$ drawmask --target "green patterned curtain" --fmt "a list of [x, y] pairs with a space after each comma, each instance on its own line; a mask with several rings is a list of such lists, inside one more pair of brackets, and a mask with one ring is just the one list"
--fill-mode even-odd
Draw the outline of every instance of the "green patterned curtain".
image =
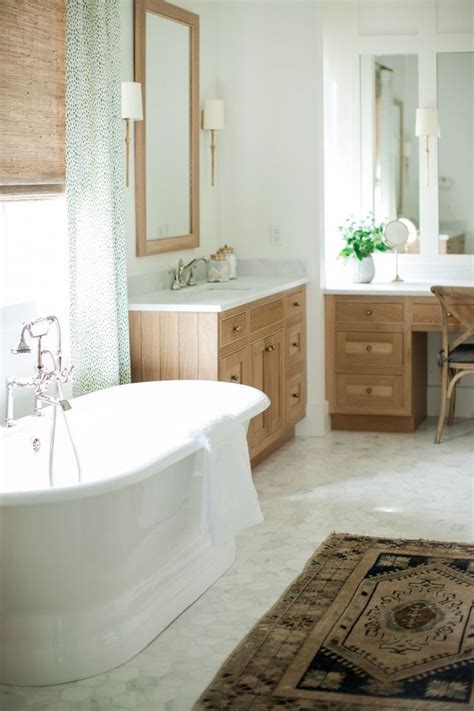
[[115, 0], [67, 0], [66, 57], [66, 176], [71, 290], [70, 303], [72, 360], [75, 366], [74, 394], [78, 395], [130, 381], [130, 365], [127, 304], [123, 152], [120, 98], [120, 41], [119, 2]]

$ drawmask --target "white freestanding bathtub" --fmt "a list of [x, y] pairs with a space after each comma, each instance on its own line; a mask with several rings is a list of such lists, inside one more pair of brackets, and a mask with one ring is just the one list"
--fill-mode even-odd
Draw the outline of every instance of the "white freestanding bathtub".
[[201, 445], [189, 430], [198, 430], [219, 413], [233, 415], [244, 424], [268, 407], [268, 398], [257, 390], [241, 385], [202, 381], [163, 381], [120, 386], [72, 400], [72, 410], [66, 414], [81, 463], [81, 482], [58, 416], [55, 486], [50, 486], [48, 477], [49, 415], [20, 419], [16, 427], [1, 432], [0, 551], [0, 683], [27, 685], [57, 684], [97, 674], [125, 662], [141, 650], [231, 566], [235, 556], [234, 542], [215, 547], [200, 529], [202, 478], [193, 476], [196, 453]]

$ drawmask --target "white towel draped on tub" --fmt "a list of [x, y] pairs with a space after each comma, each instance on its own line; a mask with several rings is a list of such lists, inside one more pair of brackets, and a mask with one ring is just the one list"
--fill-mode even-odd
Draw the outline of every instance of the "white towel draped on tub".
[[197, 455], [197, 465], [196, 474], [204, 477], [201, 517], [201, 529], [203, 533], [209, 533], [213, 544], [217, 546], [231, 541], [239, 531], [257, 524], [264, 520], [252, 478], [245, 428], [235, 417], [225, 415], [217, 419], [194, 435], [201, 443], [202, 449]]

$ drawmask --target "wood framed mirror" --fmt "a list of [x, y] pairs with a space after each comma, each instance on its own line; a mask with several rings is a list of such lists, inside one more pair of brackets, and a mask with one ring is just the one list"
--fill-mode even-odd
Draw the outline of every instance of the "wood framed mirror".
[[144, 120], [135, 124], [136, 254], [142, 256], [199, 247], [199, 16], [162, 0], [135, 0], [135, 81], [141, 82]]

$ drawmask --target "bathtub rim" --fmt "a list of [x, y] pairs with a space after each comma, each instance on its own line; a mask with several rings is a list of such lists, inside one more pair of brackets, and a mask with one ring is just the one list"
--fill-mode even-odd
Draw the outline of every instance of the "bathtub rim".
[[[10, 507], [52, 503], [82, 499], [90, 496], [103, 495], [128, 485], [141, 482], [200, 450], [202, 446], [196, 438], [182, 436], [178, 442], [170, 444], [164, 456], [157, 459], [142, 460], [137, 468], [120, 473], [113, 477], [61, 487], [23, 491], [0, 492], [0, 507]], [[241, 387], [260, 395], [259, 401], [247, 407], [238, 415], [234, 415], [241, 424], [247, 423], [254, 417], [266, 410], [270, 403], [269, 398], [262, 392], [253, 387], [239, 384], [219, 383], [225, 387]], [[120, 388], [142, 388], [153, 383], [165, 382], [169, 383], [173, 382], [180, 383], [180, 387], [187, 382], [211, 383], [215, 386], [220, 381], [180, 381], [156, 381], [133, 383], [115, 386], [103, 391], [98, 391], [73, 399], [82, 400], [110, 390], [116, 391]]]

